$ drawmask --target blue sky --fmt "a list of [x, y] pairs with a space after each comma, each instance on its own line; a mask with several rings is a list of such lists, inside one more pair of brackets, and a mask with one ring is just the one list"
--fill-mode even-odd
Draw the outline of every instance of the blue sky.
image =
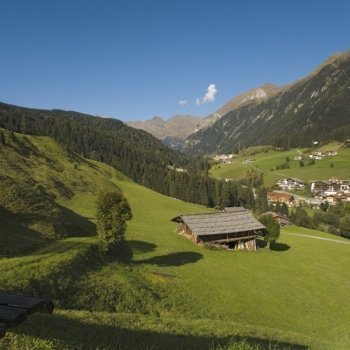
[[203, 116], [214, 111], [235, 95], [268, 82], [283, 85], [306, 75], [333, 53], [350, 49], [350, 0], [331, 0], [219, 0], [213, 1], [197, 0], [0, 0], [0, 43], [0, 101], [28, 107], [74, 110], [95, 115], [111, 116], [123, 120], [142, 120], [157, 115], [168, 118], [176, 114], [187, 114]]

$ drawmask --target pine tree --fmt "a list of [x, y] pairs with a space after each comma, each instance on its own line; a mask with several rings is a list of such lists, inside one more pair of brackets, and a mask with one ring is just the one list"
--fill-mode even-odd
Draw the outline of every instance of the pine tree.
[[223, 182], [221, 192], [221, 198], [220, 207], [223, 208], [227, 207], [231, 205], [231, 200], [230, 187], [229, 183], [225, 182]]
[[267, 199], [267, 192], [266, 188], [262, 187], [256, 191], [257, 196], [256, 201], [256, 209], [259, 213], [263, 213], [268, 211], [269, 207]]
[[0, 145], [5, 145], [5, 143], [6, 143], [4, 134], [2, 130], [0, 130]]
[[289, 211], [288, 207], [286, 203], [282, 203], [280, 207], [280, 212], [279, 212], [280, 214], [285, 216], [288, 217], [289, 215]]

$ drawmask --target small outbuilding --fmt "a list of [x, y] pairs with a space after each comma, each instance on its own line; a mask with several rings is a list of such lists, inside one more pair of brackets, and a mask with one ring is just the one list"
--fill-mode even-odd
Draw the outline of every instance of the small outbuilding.
[[191, 240], [197, 244], [202, 244], [209, 243], [217, 245], [225, 245], [228, 249], [256, 251], [256, 239], [258, 235], [263, 233], [266, 228], [247, 210], [241, 207], [227, 208], [222, 212], [177, 216], [171, 220], [178, 223], [176, 232]]
[[271, 212], [266, 212], [261, 215], [271, 215], [275, 221], [279, 223], [280, 226], [285, 226], [290, 224], [290, 222], [289, 218], [283, 215], [270, 211]]

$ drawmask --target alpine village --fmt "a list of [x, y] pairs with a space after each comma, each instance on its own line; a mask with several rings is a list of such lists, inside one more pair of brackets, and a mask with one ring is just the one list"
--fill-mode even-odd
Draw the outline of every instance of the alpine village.
[[[0, 113], [0, 349], [59, 349], [191, 349], [206, 350], [350, 349], [350, 51], [332, 52], [330, 57], [313, 55], [303, 69], [297, 66], [299, 56], [283, 57], [276, 51], [266, 52], [266, 72], [261, 73], [262, 52], [249, 57], [244, 39], [211, 42], [211, 31], [222, 34], [224, 29], [209, 23], [208, 16], [224, 16], [221, 24], [229, 31], [240, 25], [241, 35], [258, 43], [253, 34], [272, 33], [272, 28], [262, 23], [263, 12], [274, 23], [273, 13], [306, 11], [312, 18], [302, 24], [304, 31], [292, 45], [297, 46], [307, 39], [320, 19], [312, 15], [310, 2], [248, 1], [255, 6], [248, 11], [248, 2], [175, 2], [167, 7], [160, 0], [152, 1], [154, 10], [142, 2], [87, 1], [47, 3], [30, 0], [0, 4], [1, 11], [13, 21], [3, 47]], [[159, 110], [164, 110], [172, 93], [181, 89], [184, 98], [201, 79], [194, 66], [181, 79], [180, 68], [197, 56], [184, 35], [181, 40], [188, 51], [179, 55], [174, 46], [181, 33], [197, 33], [206, 27], [207, 45], [219, 52], [204, 54], [200, 74], [206, 75], [204, 65], [212, 59], [224, 60], [210, 71], [214, 79], [201, 99], [181, 99], [175, 107], [187, 112], [165, 119], [158, 116], [149, 119], [152, 91], [170, 72], [173, 80], [157, 90]], [[225, 85], [219, 76], [232, 77], [227, 69], [225, 55], [233, 53], [229, 67], [241, 64], [235, 71], [237, 81], [229, 81], [225, 88], [236, 84], [239, 89], [215, 105]], [[22, 71], [23, 53], [29, 59], [33, 53], [32, 67], [38, 76], [33, 80], [29, 66]], [[330, 11], [346, 18], [348, 2], [339, 0], [338, 8]], [[243, 23], [249, 12], [263, 27]], [[122, 115], [124, 103], [132, 111], [119, 119], [102, 115]], [[113, 59], [125, 66], [106, 72]], [[116, 83], [113, 79], [120, 80], [123, 89], [110, 91]], [[319, 12], [326, 16], [328, 8], [322, 0]], [[55, 50], [56, 45], [69, 51], [69, 57]], [[279, 84], [264, 83], [266, 74]], [[112, 38], [123, 50], [113, 51]], [[288, 60], [288, 65], [269, 64], [273, 62]], [[203, 38], [198, 40], [196, 49], [202, 50]], [[248, 83], [263, 80], [259, 85], [246, 87]], [[329, 41], [326, 35], [319, 43], [320, 47]], [[285, 33], [290, 24], [286, 16]], [[242, 52], [233, 51], [242, 44]], [[22, 72], [20, 84], [16, 72]], [[131, 85], [124, 83], [127, 75]]]

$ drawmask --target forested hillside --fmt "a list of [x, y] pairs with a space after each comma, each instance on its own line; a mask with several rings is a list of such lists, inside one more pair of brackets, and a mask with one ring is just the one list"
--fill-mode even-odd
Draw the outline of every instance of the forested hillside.
[[277, 147], [287, 148], [292, 147], [309, 147], [314, 140], [324, 141], [333, 140], [342, 140], [350, 138], [350, 52], [332, 57], [311, 74], [305, 78], [293, 84], [282, 89], [276, 94], [258, 104], [254, 102], [240, 107], [228, 113], [209, 128], [198, 132], [190, 136], [186, 142], [185, 151], [191, 155], [217, 152], [221, 153], [232, 152], [239, 147], [259, 145], [273, 144]]
[[230, 184], [217, 180], [211, 179], [208, 175], [209, 164], [203, 158], [189, 159], [183, 154], [170, 149], [154, 137], [146, 132], [129, 127], [118, 120], [95, 117], [74, 112], [69, 112], [58, 110], [53, 111], [23, 108], [0, 103], [0, 127], [13, 131], [27, 134], [49, 136], [66, 147], [70, 151], [85, 157], [109, 164], [129, 177], [136, 182], [163, 194], [178, 198], [183, 200], [208, 206], [231, 206], [240, 203], [249, 207], [251, 193], [250, 189], [245, 189], [234, 183]]

